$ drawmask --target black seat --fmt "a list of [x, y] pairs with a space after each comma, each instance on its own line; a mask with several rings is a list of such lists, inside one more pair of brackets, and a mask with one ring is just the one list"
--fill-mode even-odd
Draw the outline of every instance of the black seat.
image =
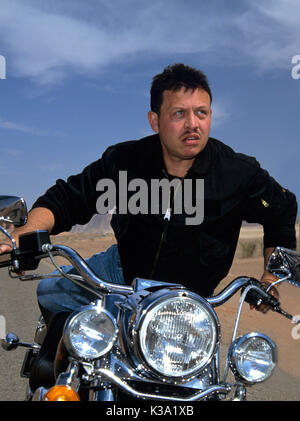
[[54, 314], [48, 327], [46, 336], [39, 352], [32, 366], [29, 381], [29, 385], [32, 391], [36, 390], [38, 387], [42, 386], [46, 388], [52, 387], [55, 383], [54, 364], [55, 357], [58, 345], [63, 333], [63, 330], [65, 322], [70, 313], [68, 311]]

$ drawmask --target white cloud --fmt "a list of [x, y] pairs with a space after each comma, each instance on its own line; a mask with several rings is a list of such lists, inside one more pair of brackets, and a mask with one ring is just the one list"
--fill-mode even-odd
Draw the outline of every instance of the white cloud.
[[22, 155], [20, 154], [24, 152], [19, 149], [11, 148], [4, 148], [3, 151], [4, 154], [7, 154], [13, 157], [18, 157], [16, 156]]
[[299, 33], [298, 17], [300, 13], [300, 3], [296, 0], [264, 0], [254, 3], [249, 0], [242, 3], [212, 1], [208, 3], [191, 0], [187, 3], [177, 0], [155, 0], [148, 2], [137, 0], [115, 0], [111, 2], [100, 0], [90, 0], [86, 2], [74, 0], [43, 2], [35, 0], [2, 0], [0, 19], [0, 38], [4, 47], [7, 51], [7, 72], [11, 70], [18, 76], [33, 78], [41, 84], [57, 83], [69, 74], [95, 74], [114, 64], [133, 62], [144, 54], [164, 54], [169, 55], [179, 53], [191, 54], [200, 61], [216, 63], [221, 60], [228, 64], [252, 64], [261, 70], [269, 70], [290, 65], [291, 55], [299, 53]]
[[217, 128], [221, 126], [228, 121], [231, 117], [232, 111], [231, 112], [231, 107], [228, 103], [228, 101], [218, 100], [213, 100], [212, 107], [212, 111], [211, 124], [212, 128]]
[[[41, 130], [37, 128], [28, 126], [21, 123], [11, 121], [4, 119], [0, 117], [0, 128], [10, 130], [17, 131], [28, 134], [39, 136], [53, 136], [64, 137], [65, 135], [64, 133], [57, 131], [47, 131]], [[14, 150], [11, 150], [11, 155], [13, 151]]]
[[9, 130], [19, 131], [24, 133], [38, 135], [42, 133], [38, 130], [34, 128], [23, 125], [22, 124], [6, 120], [0, 118], [0, 128], [6, 129]]
[[[300, 9], [300, 2], [297, 0], [262, 0], [254, 4], [256, 5], [240, 15], [235, 22], [237, 28], [240, 32], [242, 37], [244, 48], [243, 55], [254, 62], [257, 68], [261, 71], [266, 71], [290, 68], [291, 58], [296, 54], [300, 54], [300, 27], [299, 23]], [[238, 46], [241, 50], [243, 46]]]

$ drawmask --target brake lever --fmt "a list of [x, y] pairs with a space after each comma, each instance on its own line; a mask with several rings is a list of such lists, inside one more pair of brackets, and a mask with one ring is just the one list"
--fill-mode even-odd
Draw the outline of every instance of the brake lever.
[[[254, 288], [250, 289], [245, 298], [245, 301], [255, 306], [258, 306], [262, 304], [265, 304], [271, 307], [271, 309], [275, 310], [276, 308], [280, 307], [280, 303], [274, 296], [267, 292], [266, 288], [263, 286], [261, 282], [254, 278], [251, 278], [250, 284], [248, 284], [248, 287], [252, 285]], [[242, 291], [242, 294], [245, 289], [246, 288], [242, 288], [241, 293]]]
[[300, 319], [294, 318], [296, 317], [292, 315], [283, 310], [279, 305], [277, 308], [273, 309], [272, 310], [278, 313], [292, 321], [294, 324], [298, 324], [300, 323]]
[[287, 312], [281, 308], [280, 303], [275, 297], [268, 292], [271, 287], [266, 288], [256, 279], [252, 278], [251, 283], [261, 290], [253, 289], [248, 292], [246, 296], [245, 301], [258, 307], [261, 304], [265, 304], [269, 306], [271, 310], [278, 313], [287, 318], [296, 324], [300, 323], [300, 319], [297, 319], [292, 315]]

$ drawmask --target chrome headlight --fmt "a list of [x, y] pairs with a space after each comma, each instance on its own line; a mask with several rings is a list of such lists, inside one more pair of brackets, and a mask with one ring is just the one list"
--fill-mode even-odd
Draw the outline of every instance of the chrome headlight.
[[228, 357], [230, 366], [233, 372], [236, 376], [249, 383], [256, 383], [264, 381], [270, 377], [276, 365], [277, 359], [277, 351], [276, 346], [270, 338], [260, 333], [253, 332], [245, 335], [235, 340], [230, 348]]
[[214, 311], [204, 299], [190, 292], [172, 292], [164, 290], [163, 294], [153, 294], [140, 305], [140, 310], [136, 316], [136, 322], [133, 335], [135, 344], [134, 351], [141, 364], [149, 371], [160, 378], [162, 377], [167, 381], [182, 381], [195, 375], [208, 364], [215, 352], [219, 336], [219, 327], [217, 317]]
[[99, 305], [94, 306], [90, 306], [82, 307], [78, 312], [74, 312], [67, 321], [64, 330], [64, 335], [63, 337], [65, 345], [70, 354], [76, 357], [87, 360], [91, 360], [99, 358], [109, 352], [113, 345], [117, 337], [118, 331], [116, 323], [112, 315]]

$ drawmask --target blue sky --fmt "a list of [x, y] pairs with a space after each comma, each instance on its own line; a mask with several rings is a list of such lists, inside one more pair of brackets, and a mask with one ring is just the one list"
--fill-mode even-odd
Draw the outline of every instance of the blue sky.
[[106, 147], [116, 142], [139, 138], [152, 133], [146, 116], [149, 106], [149, 90], [152, 77], [170, 63], [181, 62], [204, 70], [209, 79], [213, 93], [213, 116], [211, 134], [240, 152], [252, 155], [285, 187], [293, 191], [300, 198], [299, 134], [300, 130], [300, 79], [292, 78], [292, 58], [300, 53], [300, 2], [296, 0], [209, 0], [85, 0], [0, 0], [0, 55], [6, 59], [6, 79], [0, 79], [0, 162], [1, 194], [19, 195], [24, 197], [30, 207], [35, 199], [59, 178], [64, 178], [79, 171], [102, 154]]

